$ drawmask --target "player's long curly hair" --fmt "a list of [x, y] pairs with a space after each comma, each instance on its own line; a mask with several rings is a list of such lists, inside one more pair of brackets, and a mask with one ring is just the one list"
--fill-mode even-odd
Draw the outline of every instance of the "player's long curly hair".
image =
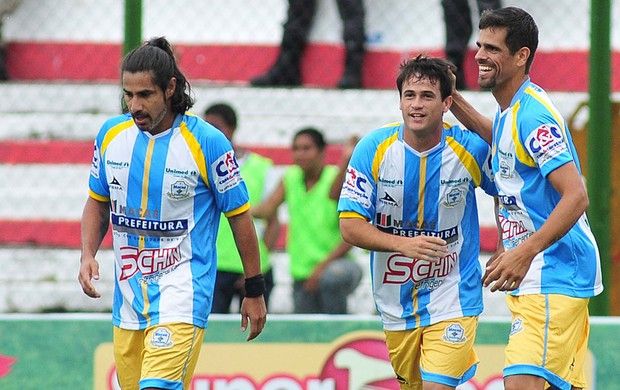
[[[191, 86], [177, 65], [172, 48], [170, 44], [165, 37], [159, 37], [148, 40], [139, 47], [132, 50], [124, 57], [121, 68], [121, 72], [152, 72], [154, 76], [154, 82], [164, 91], [165, 91], [171, 79], [176, 77], [176, 88], [172, 97], [172, 109], [175, 114], [182, 114], [194, 105], [194, 100], [191, 96]], [[123, 111], [127, 110], [123, 102]]]

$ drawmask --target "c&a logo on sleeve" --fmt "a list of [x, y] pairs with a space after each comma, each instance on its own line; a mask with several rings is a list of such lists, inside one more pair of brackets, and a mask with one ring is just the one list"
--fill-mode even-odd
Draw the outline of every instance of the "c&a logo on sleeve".
[[538, 160], [538, 164], [542, 166], [548, 161], [568, 150], [567, 145], [563, 138], [562, 130], [555, 124], [545, 124], [540, 126], [530, 134], [526, 142], [527, 147], [534, 157]]
[[341, 197], [350, 199], [361, 204], [362, 205], [367, 208], [371, 205], [370, 199], [373, 191], [370, 183], [367, 177], [361, 172], [349, 166], [347, 170], [341, 194]]
[[242, 180], [240, 175], [238, 162], [237, 162], [233, 151], [229, 151], [220, 156], [211, 166], [212, 175], [218, 192], [222, 193], [238, 185]]

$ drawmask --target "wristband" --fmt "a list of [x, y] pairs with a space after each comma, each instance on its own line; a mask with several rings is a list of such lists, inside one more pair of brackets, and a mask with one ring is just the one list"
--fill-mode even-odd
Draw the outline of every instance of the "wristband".
[[265, 293], [265, 283], [264, 278], [262, 274], [259, 274], [252, 277], [245, 279], [245, 296], [249, 298], [253, 298], [261, 296]]

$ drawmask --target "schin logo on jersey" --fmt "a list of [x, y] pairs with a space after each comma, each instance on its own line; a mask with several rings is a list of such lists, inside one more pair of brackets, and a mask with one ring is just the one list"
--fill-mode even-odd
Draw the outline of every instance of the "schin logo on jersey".
[[407, 257], [401, 254], [393, 254], [387, 260], [387, 270], [384, 274], [383, 283], [388, 284], [403, 284], [412, 281], [416, 284], [429, 279], [445, 277], [453, 270], [458, 260], [458, 252], [453, 252], [435, 262]]
[[179, 247], [165, 248], [155, 248], [141, 249], [129, 246], [124, 246], [119, 248], [120, 252], [121, 272], [119, 278], [122, 281], [132, 277], [139, 271], [143, 277], [144, 281], [147, 282], [151, 281], [150, 275], [154, 275], [160, 273], [168, 273], [175, 269], [181, 261], [181, 255]]
[[220, 156], [211, 166], [211, 168], [218, 192], [222, 193], [238, 185], [242, 180], [239, 170], [239, 166], [234, 155], [234, 151], [229, 151]]

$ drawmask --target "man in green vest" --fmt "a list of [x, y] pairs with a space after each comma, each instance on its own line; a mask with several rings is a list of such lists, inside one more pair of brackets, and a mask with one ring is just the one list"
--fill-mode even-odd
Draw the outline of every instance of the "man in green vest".
[[346, 146], [343, 155], [343, 163], [338, 167], [326, 163], [325, 156], [326, 143], [323, 134], [315, 128], [307, 127], [298, 131], [293, 138], [292, 149], [294, 164], [287, 168], [275, 189], [261, 205], [252, 207], [252, 212], [255, 217], [268, 218], [276, 214], [280, 205], [286, 203], [289, 219], [287, 235], [287, 250], [290, 260], [290, 270], [293, 281], [293, 310], [295, 314], [319, 313], [326, 314], [345, 314], [349, 312], [347, 304], [348, 298], [359, 284], [363, 273], [360, 267], [348, 253], [352, 246], [344, 241], [340, 234], [337, 209], [337, 203], [348, 161], [353, 145]]
[[[269, 159], [252, 152], [245, 150], [234, 143], [233, 138], [237, 125], [237, 116], [233, 108], [225, 103], [217, 103], [208, 107], [204, 113], [204, 119], [223, 133], [231, 142], [243, 177], [248, 190], [251, 206], [258, 205], [264, 198], [268, 175], [273, 166], [273, 162]], [[239, 305], [244, 297], [244, 277], [242, 265], [227, 218], [222, 213], [220, 222], [216, 245], [217, 251], [217, 274], [213, 300], [212, 313], [230, 313], [231, 304], [234, 297], [238, 297]], [[279, 226], [277, 215], [265, 220], [255, 219], [255, 224], [259, 241], [261, 269], [265, 279], [266, 289], [264, 296], [267, 306], [269, 301], [269, 297], [274, 285], [273, 275], [269, 258], [269, 252], [275, 245], [279, 232]]]

